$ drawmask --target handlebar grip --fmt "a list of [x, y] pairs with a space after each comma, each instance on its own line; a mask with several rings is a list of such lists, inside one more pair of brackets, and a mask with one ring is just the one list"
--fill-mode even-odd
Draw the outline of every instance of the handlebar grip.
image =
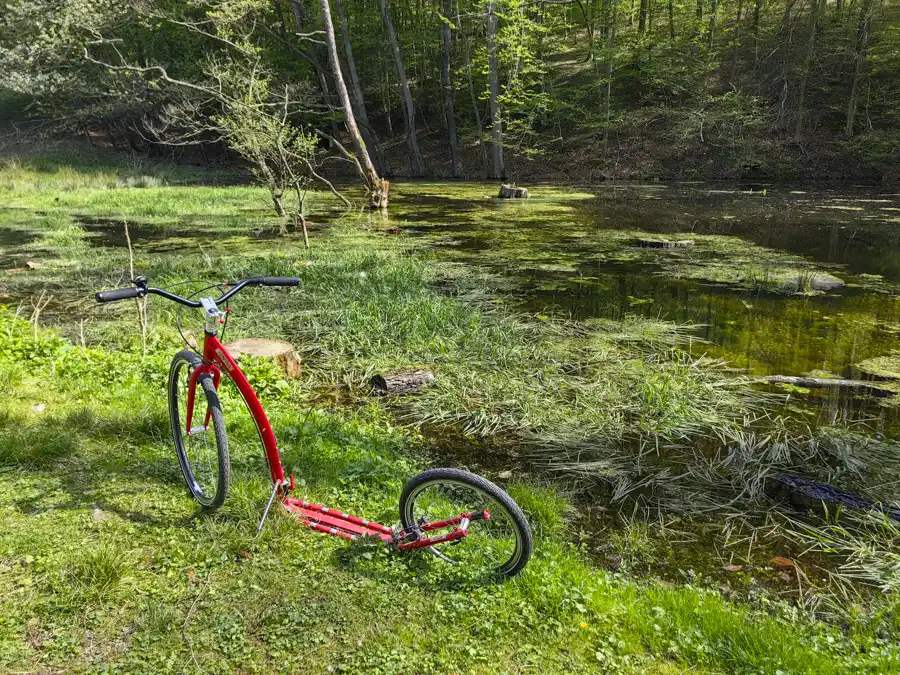
[[297, 277], [263, 277], [258, 279], [261, 286], [298, 286], [301, 280]]
[[131, 298], [140, 298], [143, 294], [142, 289], [132, 287], [100, 292], [95, 294], [96, 301], [101, 303], [110, 302]]

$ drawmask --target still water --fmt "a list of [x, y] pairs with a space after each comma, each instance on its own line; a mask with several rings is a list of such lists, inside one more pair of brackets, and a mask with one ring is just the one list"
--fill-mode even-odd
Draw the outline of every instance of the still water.
[[[529, 201], [498, 200], [489, 185], [409, 183], [397, 186], [391, 217], [394, 222], [456, 260], [485, 266], [500, 274], [524, 309], [536, 312], [561, 312], [579, 319], [637, 314], [693, 326], [692, 352], [723, 358], [736, 367], [758, 374], [868, 377], [855, 367], [869, 358], [891, 355], [900, 348], [900, 193], [867, 187], [799, 188], [768, 185], [610, 185], [597, 188], [532, 187]], [[820, 417], [865, 418], [880, 430], [895, 424], [895, 415], [882, 402], [856, 396], [853, 392], [813, 391], [807, 401], [822, 406]], [[839, 278], [845, 285], [826, 291], [793, 292], [783, 281], [797, 276]], [[692, 242], [688, 247], [644, 248], [640, 241]]]

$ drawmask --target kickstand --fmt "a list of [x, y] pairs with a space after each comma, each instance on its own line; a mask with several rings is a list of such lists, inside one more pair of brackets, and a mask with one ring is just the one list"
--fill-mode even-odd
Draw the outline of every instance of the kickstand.
[[275, 483], [271, 494], [266, 506], [259, 524], [257, 530], [254, 541], [258, 539], [260, 535], [268, 514], [275, 497], [281, 485], [279, 483]]

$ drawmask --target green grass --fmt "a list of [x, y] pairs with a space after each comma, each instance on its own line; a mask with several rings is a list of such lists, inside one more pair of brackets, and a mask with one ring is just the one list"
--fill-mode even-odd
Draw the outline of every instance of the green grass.
[[[524, 472], [505, 482], [490, 461], [431, 450], [436, 434], [468, 435], [509, 448], [601, 453], [622, 462], [633, 440], [664, 439], [676, 444], [712, 427], [729, 431], [761, 402], [727, 384], [735, 379], [717, 363], [690, 359], [678, 348], [686, 334], [676, 325], [640, 319], [580, 323], [510, 311], [497, 289], [502, 280], [412, 249], [408, 240], [372, 233], [366, 219], [312, 230], [313, 248], [307, 252], [294, 234], [270, 240], [280, 224], [268, 214], [265, 191], [247, 187], [129, 187], [84, 170], [43, 172], [33, 166], [0, 171], [7, 209], [0, 211], [1, 229], [36, 237], [15, 252], [40, 265], [0, 273], [10, 310], [0, 313], [0, 383], [8, 393], [0, 406], [0, 670], [242, 671], [349, 672], [684, 672], [890, 672], [898, 669], [897, 626], [888, 600], [846, 617], [847, 631], [761, 593], [738, 605], [701, 579], [677, 587], [596, 568], [576, 533], [579, 504], [556, 481]], [[124, 284], [130, 263], [119, 232], [126, 218], [133, 231], [136, 267], [158, 285], [193, 279], [299, 274], [302, 290], [248, 290], [235, 304], [230, 335], [290, 338], [304, 358], [302, 379], [286, 384], [272, 366], [256, 362], [249, 368], [270, 412], [288, 467], [302, 482], [298, 489], [310, 498], [393, 524], [402, 483], [421, 469], [446, 463], [470, 467], [505, 485], [532, 521], [538, 539], [535, 556], [523, 576], [507, 583], [485, 583], [425, 555], [403, 555], [315, 535], [275, 513], [257, 543], [252, 538], [269, 490], [254, 431], [245, 418], [229, 415], [235, 481], [226, 506], [216, 514], [199, 514], [186, 496], [169, 438], [164, 389], [168, 360], [179, 345], [172, 306], [153, 298], [146, 351], [142, 352], [134, 303], [96, 306], [92, 292]], [[373, 372], [415, 366], [431, 367], [437, 385], [400, 404], [370, 401], [365, 382]], [[610, 540], [613, 549], [634, 571], [671, 544], [655, 544], [652, 531], [638, 522]], [[27, 317], [41, 292], [52, 297], [37, 331], [11, 312]], [[337, 220], [332, 201], [315, 196], [311, 220]], [[593, 481], [610, 469], [601, 466], [587, 471]]]
[[[235, 485], [227, 506], [215, 515], [198, 514], [184, 492], [168, 438], [163, 390], [123, 375], [104, 387], [90, 386], [91, 377], [53, 367], [58, 360], [83, 361], [82, 373], [106, 366], [100, 350], [83, 350], [48, 337], [35, 342], [27, 326], [11, 329], [8, 317], [0, 334], [0, 360], [27, 351], [34, 353], [0, 416], [0, 545], [5, 561], [0, 574], [0, 666], [7, 670], [65, 668], [172, 671], [281, 669], [305, 672], [332, 666], [343, 672], [514, 672], [533, 666], [544, 672], [677, 672], [688, 665], [717, 672], [888, 672], [898, 655], [879, 636], [885, 621], [854, 624], [852, 635], [774, 603], [761, 610], [729, 604], [714, 590], [633, 582], [591, 567], [566, 534], [567, 499], [551, 487], [519, 482], [509, 488], [528, 514], [538, 536], [535, 557], [522, 577], [505, 583], [485, 583], [425, 555], [404, 555], [314, 535], [276, 513], [256, 544], [252, 535], [267, 494], [260, 455], [235, 455]], [[288, 391], [270, 404], [289, 467], [306, 482], [302, 488], [309, 497], [393, 523], [401, 483], [425, 464], [415, 441], [390, 424], [378, 407], [364, 407], [356, 415], [319, 408], [300, 416]], [[649, 545], [637, 529], [620, 548], [635, 557]], [[141, 368], [140, 355], [118, 354], [123, 369]]]

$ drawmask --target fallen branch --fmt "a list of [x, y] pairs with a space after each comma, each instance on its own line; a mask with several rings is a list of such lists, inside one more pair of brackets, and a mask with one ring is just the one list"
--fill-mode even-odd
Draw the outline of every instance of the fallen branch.
[[883, 396], [895, 395], [899, 392], [879, 386], [876, 382], [858, 380], [802, 377], [778, 375], [772, 375], [760, 378], [761, 381], [772, 384], [786, 384], [809, 388], [839, 388], [864, 389]]

